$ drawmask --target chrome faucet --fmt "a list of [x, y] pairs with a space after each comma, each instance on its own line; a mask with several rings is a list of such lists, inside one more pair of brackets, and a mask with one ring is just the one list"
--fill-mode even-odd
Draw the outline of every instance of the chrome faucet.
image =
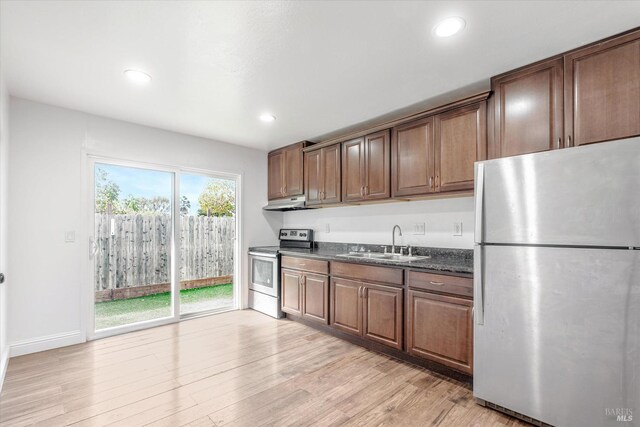
[[392, 244], [391, 253], [394, 254], [395, 254], [395, 235], [396, 228], [397, 228], [399, 232], [399, 236], [402, 236], [402, 231], [399, 225], [395, 225], [392, 230]]

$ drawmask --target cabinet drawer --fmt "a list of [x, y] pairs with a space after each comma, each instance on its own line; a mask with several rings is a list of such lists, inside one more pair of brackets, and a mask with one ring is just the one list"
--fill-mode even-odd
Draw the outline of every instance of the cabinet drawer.
[[473, 296], [473, 280], [469, 278], [454, 276], [442, 275], [416, 271], [408, 271], [408, 286], [414, 288], [439, 292], [457, 295], [472, 298]]
[[403, 279], [403, 269], [376, 266], [338, 262], [331, 262], [331, 275], [333, 276], [353, 279], [364, 280], [368, 282], [380, 282], [402, 286], [404, 282]]
[[306, 271], [313, 272], [321, 274], [328, 274], [329, 270], [329, 263], [326, 261], [306, 258], [302, 258], [287, 256], [283, 256], [281, 260], [281, 264], [283, 268], [293, 269]]

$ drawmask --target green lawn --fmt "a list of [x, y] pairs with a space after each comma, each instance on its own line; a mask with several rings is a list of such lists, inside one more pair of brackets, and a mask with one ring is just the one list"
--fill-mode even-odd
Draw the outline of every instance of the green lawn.
[[[96, 330], [152, 319], [170, 316], [171, 304], [171, 296], [168, 292], [146, 296], [127, 299], [95, 303]], [[181, 313], [232, 306], [233, 302], [233, 283], [214, 286], [184, 290], [180, 290]]]

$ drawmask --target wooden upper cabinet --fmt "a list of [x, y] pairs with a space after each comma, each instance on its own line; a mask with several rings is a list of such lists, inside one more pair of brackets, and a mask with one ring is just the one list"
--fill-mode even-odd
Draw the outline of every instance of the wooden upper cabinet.
[[572, 144], [576, 146], [640, 135], [640, 30], [575, 51], [564, 56], [565, 76], [565, 123], [567, 139], [571, 138]]
[[268, 200], [296, 196], [303, 194], [304, 189], [303, 180], [303, 154], [302, 149], [309, 143], [305, 142], [302, 142], [270, 152], [268, 156]]
[[302, 147], [285, 150], [284, 166], [285, 170], [284, 177], [284, 183], [285, 185], [284, 190], [287, 197], [301, 195], [304, 193], [303, 170], [303, 156]]
[[435, 175], [434, 146], [434, 121], [432, 116], [398, 126], [393, 129], [391, 148], [391, 167], [392, 187], [391, 192], [393, 197], [426, 194], [435, 191], [434, 179]]
[[342, 143], [342, 191], [343, 201], [358, 201], [364, 199], [365, 175], [365, 147], [364, 138], [358, 138], [353, 140]]
[[473, 331], [472, 310], [473, 302], [469, 299], [441, 295], [410, 289], [408, 293], [407, 304], [407, 349], [410, 354], [432, 360], [469, 374], [473, 372]]
[[322, 203], [337, 203], [341, 201], [341, 155], [340, 144], [322, 148], [323, 176]]
[[284, 197], [284, 156], [285, 158], [284, 150], [268, 154], [268, 199], [270, 200]]
[[342, 143], [342, 188], [343, 202], [383, 199], [390, 197], [390, 144], [389, 131], [386, 130]]
[[320, 204], [321, 202], [322, 173], [321, 150], [316, 150], [304, 153], [304, 176], [306, 200], [306, 204], [309, 205]]
[[390, 134], [389, 129], [366, 136], [364, 139], [365, 155], [365, 178], [364, 199], [369, 200], [384, 199], [390, 197], [391, 193], [390, 188]]
[[489, 158], [496, 158], [545, 151], [562, 147], [563, 129], [563, 65], [562, 58], [556, 58], [498, 76], [491, 79], [491, 86], [495, 96], [493, 114], [495, 128], [489, 151]]
[[341, 155], [340, 144], [335, 144], [321, 149], [310, 151], [304, 153], [304, 187], [307, 198], [306, 205], [317, 205], [322, 204], [337, 203], [341, 201]]
[[450, 191], [469, 190], [474, 188], [474, 162], [478, 160], [486, 160], [487, 152], [486, 107], [486, 102], [465, 106], [435, 116], [435, 158], [436, 170], [435, 185], [438, 192]]

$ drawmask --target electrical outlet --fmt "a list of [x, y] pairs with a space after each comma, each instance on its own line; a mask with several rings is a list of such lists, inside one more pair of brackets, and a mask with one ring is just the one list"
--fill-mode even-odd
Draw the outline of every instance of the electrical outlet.
[[75, 231], [66, 231], [65, 234], [65, 242], [67, 243], [71, 243], [75, 242]]
[[462, 229], [463, 223], [461, 222], [454, 222], [453, 227], [453, 236], [462, 236]]
[[424, 235], [425, 233], [425, 224], [424, 222], [422, 223], [414, 223], [413, 228], [413, 234], [416, 235]]
[[330, 224], [326, 223], [328, 224], [325, 224], [325, 233], [330, 233]]

